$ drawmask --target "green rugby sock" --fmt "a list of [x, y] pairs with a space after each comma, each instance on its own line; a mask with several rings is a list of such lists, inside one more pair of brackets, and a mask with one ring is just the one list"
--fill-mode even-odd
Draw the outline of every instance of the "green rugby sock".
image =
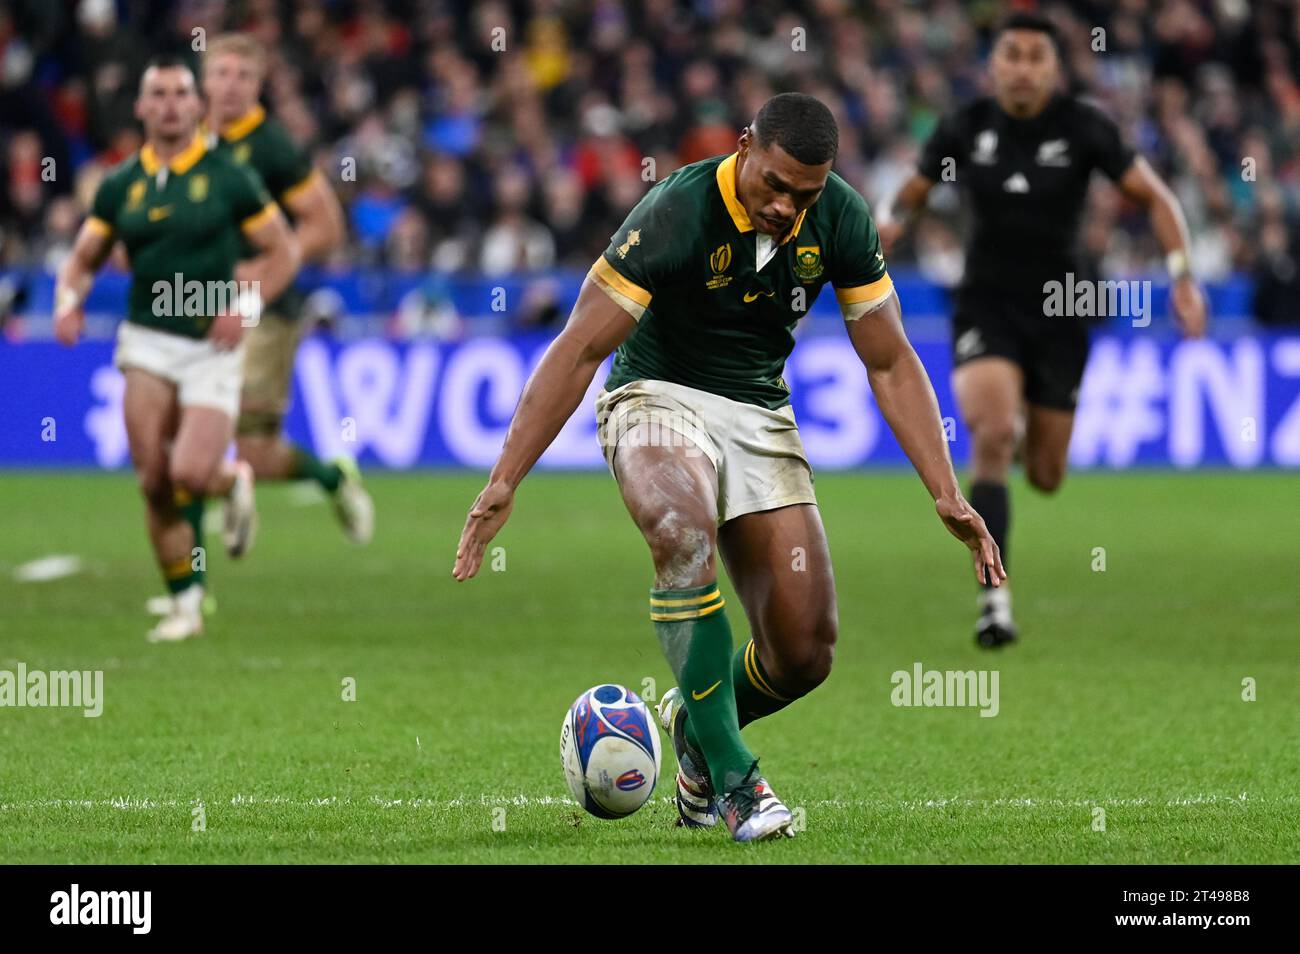
[[723, 609], [724, 603], [715, 581], [704, 586], [687, 589], [657, 589], [651, 591], [651, 617], [664, 652], [681, 688], [692, 728], [700, 749], [705, 755], [715, 791], [722, 793], [731, 791], [743, 781], [755, 760], [741, 738], [733, 689], [732, 644], [731, 632]]
[[311, 479], [317, 481], [329, 494], [336, 493], [342, 478], [342, 471], [337, 464], [323, 462], [309, 451], [294, 443], [291, 447], [293, 462], [289, 476], [293, 480]]
[[[776, 691], [760, 660], [755, 643], [751, 640], [736, 651], [732, 660], [732, 679], [739, 728], [743, 728], [752, 722], [781, 710], [791, 704], [795, 699], [786, 697]], [[698, 748], [699, 744], [693, 728], [693, 723], [688, 719], [684, 731], [690, 744]]]
[[163, 574], [169, 593], [174, 595], [197, 583], [201, 584], [202, 580], [196, 579], [197, 575], [193, 569], [191, 557], [185, 556], [162, 566]]
[[[203, 521], [206, 497], [202, 496], [192, 496], [185, 490], [175, 489], [174, 498], [177, 508], [187, 523], [191, 526], [193, 534], [193, 547], [202, 549], [204, 545], [203, 540]], [[191, 579], [185, 585], [191, 583], [204, 584], [206, 575], [206, 551], [201, 558], [192, 551], [189, 559], [191, 568]], [[172, 578], [169, 574], [168, 580], [171, 587]]]

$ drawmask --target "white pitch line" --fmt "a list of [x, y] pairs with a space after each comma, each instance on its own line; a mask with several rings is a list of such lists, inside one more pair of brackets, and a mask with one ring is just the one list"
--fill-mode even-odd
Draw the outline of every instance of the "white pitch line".
[[81, 572], [85, 564], [80, 556], [68, 554], [54, 554], [27, 562], [14, 568], [11, 575], [15, 581], [21, 583], [48, 582], [68, 577]]
[[[1218, 794], [1194, 794], [1166, 799], [1144, 798], [1051, 799], [1017, 798], [973, 799], [967, 798], [935, 798], [890, 802], [874, 799], [827, 799], [802, 803], [796, 807], [819, 809], [826, 808], [888, 810], [982, 809], [1005, 808], [1041, 809], [1167, 807], [1188, 807], [1204, 805], [1268, 806], [1300, 804], [1300, 795], [1261, 799], [1244, 792], [1236, 795]], [[332, 795], [309, 798], [281, 795], [236, 795], [223, 802], [232, 807], [286, 806], [299, 808], [370, 807], [385, 809], [442, 809], [512, 805], [520, 807], [578, 806], [571, 798], [560, 796], [535, 796], [485, 793], [476, 797], [387, 799], [379, 796], [359, 798]], [[0, 812], [31, 811], [67, 808], [76, 809], [108, 808], [125, 811], [153, 811], [193, 806], [203, 802], [214, 805], [223, 803], [199, 798], [189, 800], [127, 797], [93, 799], [37, 799], [0, 804]], [[672, 797], [665, 795], [657, 799], [671, 805]]]

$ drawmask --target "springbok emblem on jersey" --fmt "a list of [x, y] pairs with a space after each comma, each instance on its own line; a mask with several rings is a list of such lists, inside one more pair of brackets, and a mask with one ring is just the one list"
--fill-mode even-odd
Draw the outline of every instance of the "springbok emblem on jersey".
[[794, 268], [796, 275], [800, 281], [805, 283], [813, 281], [820, 277], [823, 272], [822, 258], [819, 246], [804, 246], [796, 248], [795, 264]]

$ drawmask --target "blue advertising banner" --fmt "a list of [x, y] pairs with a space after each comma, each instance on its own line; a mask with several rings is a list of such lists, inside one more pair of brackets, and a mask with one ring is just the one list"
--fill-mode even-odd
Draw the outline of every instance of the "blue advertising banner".
[[[1070, 457], [1074, 467], [1300, 467], [1300, 336], [1244, 336], [1225, 341], [1163, 341], [1143, 336], [1102, 335], [1096, 338], [1083, 386]], [[347, 450], [367, 465], [398, 469], [428, 466], [489, 467], [496, 456], [524, 382], [548, 344], [544, 335], [512, 338], [481, 337], [455, 343], [364, 340], [342, 343], [316, 336], [302, 343], [297, 359], [289, 433], [326, 457]], [[130, 463], [121, 413], [123, 380], [112, 364], [112, 344], [94, 340], [69, 350], [51, 342], [0, 343], [0, 372], [7, 420], [0, 432], [0, 466], [86, 466], [117, 469]], [[814, 467], [830, 469], [906, 463], [874, 403], [863, 368], [843, 333], [803, 337], [795, 349], [786, 374], [807, 452]], [[592, 404], [605, 374], [601, 371], [581, 407], [540, 462], [550, 468], [603, 468]], [[946, 344], [920, 341], [916, 347], [934, 381], [956, 460], [965, 461], [968, 441], [949, 389], [950, 356]]]

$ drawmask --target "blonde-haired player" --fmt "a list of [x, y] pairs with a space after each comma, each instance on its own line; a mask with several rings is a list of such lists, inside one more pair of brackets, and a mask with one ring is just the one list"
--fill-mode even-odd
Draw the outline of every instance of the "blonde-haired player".
[[123, 409], [132, 460], [146, 504], [149, 536], [170, 592], [162, 619], [149, 634], [150, 641], [175, 641], [202, 633], [205, 568], [200, 515], [206, 494], [227, 499], [225, 543], [235, 556], [248, 552], [255, 526], [252, 468], [245, 461], [225, 461], [239, 408], [245, 325], [250, 315], [236, 291], [235, 265], [248, 247], [256, 254], [242, 265], [240, 278], [259, 294], [273, 299], [287, 287], [299, 265], [298, 243], [256, 174], [209, 150], [198, 128], [203, 109], [192, 70], [182, 59], [158, 58], [144, 71], [134, 112], [144, 127], [145, 146], [107, 175], [94, 197], [93, 208], [56, 280], [55, 334], [63, 344], [75, 344], [84, 326], [83, 303], [97, 272], [119, 240], [128, 252], [132, 273], [126, 319], [118, 329], [115, 362], [125, 376]]
[[[292, 224], [305, 262], [321, 260], [342, 243], [345, 234], [344, 217], [337, 197], [307, 156], [259, 103], [268, 58], [263, 48], [254, 38], [241, 34], [225, 34], [211, 39], [203, 59], [202, 76], [210, 144], [216, 151], [256, 170]], [[331, 496], [336, 514], [350, 540], [367, 543], [373, 533], [373, 506], [350, 457], [324, 463], [308, 450], [285, 439], [282, 421], [288, 408], [294, 358], [300, 335], [301, 294], [291, 287], [279, 299], [266, 305], [260, 322], [249, 331], [244, 382], [237, 433], [239, 455], [250, 462], [259, 480], [315, 480]]]

